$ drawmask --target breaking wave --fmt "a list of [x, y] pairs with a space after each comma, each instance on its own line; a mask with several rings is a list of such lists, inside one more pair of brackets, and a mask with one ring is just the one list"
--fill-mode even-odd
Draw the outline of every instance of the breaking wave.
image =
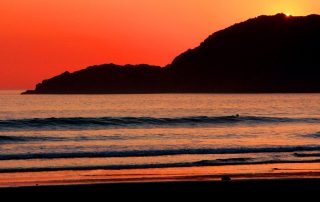
[[320, 123], [320, 118], [290, 118], [270, 117], [248, 116], [216, 116], [212, 117], [206, 116], [197, 116], [193, 117], [162, 118], [146, 117], [109, 117], [87, 118], [73, 117], [75, 118], [39, 118], [27, 119], [5, 120], [0, 120], [0, 131], [17, 130], [64, 130], [69, 129], [82, 130], [112, 128], [126, 128], [160, 127], [167, 127], [190, 126], [194, 127], [196, 126], [229, 124], [265, 124], [288, 123]]
[[311, 151], [315, 152], [320, 151], [320, 146], [286, 146], [282, 147], [272, 147], [252, 148], [248, 147], [232, 148], [206, 148], [184, 149], [155, 150], [135, 150], [113, 151], [107, 151], [87, 152], [83, 152], [57, 153], [34, 153], [12, 154], [0, 154], [0, 160], [15, 160], [38, 159], [48, 159], [71, 158], [91, 158], [114, 157], [139, 157], [156, 156], [179, 155], [185, 155], [190, 154], [194, 155], [201, 154], [237, 154], [260, 153], [271, 153], [294, 152], [300, 152]]

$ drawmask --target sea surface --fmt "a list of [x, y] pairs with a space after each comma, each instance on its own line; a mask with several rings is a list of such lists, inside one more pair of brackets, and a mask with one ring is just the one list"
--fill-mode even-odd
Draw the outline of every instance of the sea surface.
[[165, 94], [121, 95], [20, 95], [21, 91], [0, 91], [0, 172], [45, 171], [73, 170], [109, 169], [191, 167], [226, 165], [313, 162], [320, 162], [320, 94]]

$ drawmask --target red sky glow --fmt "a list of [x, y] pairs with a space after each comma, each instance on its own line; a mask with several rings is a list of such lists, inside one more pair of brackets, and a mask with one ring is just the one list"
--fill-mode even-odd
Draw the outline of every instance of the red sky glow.
[[262, 14], [271, 15], [278, 13], [288, 13], [292, 15], [320, 14], [320, 0], [181, 0], [54, 0], [0, 0], [0, 89], [32, 89], [36, 83], [66, 71], [75, 71], [90, 65], [107, 63], [130, 64], [146, 63], [163, 66], [171, 62], [175, 56], [188, 49], [197, 46], [208, 36], [212, 33], [233, 24]]

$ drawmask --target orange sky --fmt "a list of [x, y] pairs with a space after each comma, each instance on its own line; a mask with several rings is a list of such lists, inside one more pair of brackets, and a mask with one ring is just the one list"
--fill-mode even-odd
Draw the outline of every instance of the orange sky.
[[159, 65], [169, 64], [175, 56], [189, 48], [195, 47], [209, 35], [214, 32], [238, 22], [263, 14], [271, 15], [282, 12], [294, 15], [307, 15], [313, 13], [320, 14], [320, 0], [314, 0], [168, 0], [20, 0], [0, 0], [0, 89], [31, 89], [37, 83], [44, 79], [49, 78], [66, 70], [74, 71], [90, 65], [106, 63], [130, 64], [145, 63]]

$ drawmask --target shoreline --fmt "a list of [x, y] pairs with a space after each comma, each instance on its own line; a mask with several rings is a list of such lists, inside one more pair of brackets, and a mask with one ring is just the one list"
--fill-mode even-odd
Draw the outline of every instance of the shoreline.
[[232, 181], [237, 180], [257, 180], [292, 179], [320, 179], [320, 162], [315, 162], [313, 163], [286, 163], [239, 165], [212, 166], [192, 167], [149, 168], [137, 169], [122, 169], [118, 170], [106, 169], [78, 170], [43, 171], [33, 172], [22, 172], [0, 173], [0, 188], [17, 187], [45, 186], [52, 185], [60, 186], [65, 185], [70, 186], [88, 184], [93, 184], [136, 183], [148, 183], [171, 182], [179, 182], [192, 181], [196, 182], [207, 181], [221, 181], [221, 178], [225, 176], [229, 177]]
[[240, 199], [268, 200], [277, 198], [294, 199], [300, 198], [303, 199], [313, 199], [318, 196], [318, 192], [320, 187], [320, 178], [314, 178], [310, 179], [302, 178], [296, 178], [282, 179], [274, 178], [272, 179], [261, 179], [222, 181], [177, 181], [155, 182], [144, 182], [108, 183], [73, 185], [55, 185], [23, 187], [0, 188], [0, 195], [3, 197], [9, 197], [12, 199], [22, 197], [25, 199], [44, 199], [49, 197], [51, 199], [60, 199], [73, 198], [90, 199], [90, 201], [101, 201], [101, 199], [132, 200], [146, 201], [174, 199], [184, 200], [187, 199], [195, 199], [203, 201], [210, 198], [219, 199]]
[[[61, 168], [57, 167], [43, 168], [15, 168], [17, 169], [10, 168], [8, 169], [4, 168], [0, 168], [0, 175], [3, 173], [24, 173], [47, 172], [52, 172], [75, 171], [81, 171], [104, 170], [108, 170], [112, 171], [123, 170], [127, 171], [141, 169], [141, 170], [148, 169], [161, 169], [180, 168], [184, 169], [185, 168], [217, 167], [232, 166], [248, 166], [263, 165], [286, 164], [307, 164], [320, 163], [320, 159], [314, 159], [310, 160], [298, 160], [268, 161], [258, 162], [238, 163], [234, 162], [230, 163], [222, 162], [203, 162], [202, 164], [197, 162], [183, 163], [161, 164], [156, 164], [134, 165], [130, 166], [126, 165], [123, 166], [119, 165], [104, 166], [72, 167], [65, 167]], [[319, 170], [320, 172], [320, 167]]]
[[109, 170], [67, 171], [36, 172], [16, 173], [4, 173], [0, 174], [0, 196], [12, 198], [19, 197], [44, 200], [44, 198], [57, 199], [75, 198], [88, 199], [91, 201], [101, 201], [101, 198], [119, 200], [119, 199], [145, 201], [176, 199], [194, 199], [203, 201], [209, 198], [220, 199], [254, 199], [256, 202], [257, 199], [294, 198], [292, 199], [300, 198], [304, 199], [318, 197], [318, 192], [320, 188], [320, 163], [296, 163], [294, 164], [239, 165], [237, 166], [219, 166], [151, 169]]

